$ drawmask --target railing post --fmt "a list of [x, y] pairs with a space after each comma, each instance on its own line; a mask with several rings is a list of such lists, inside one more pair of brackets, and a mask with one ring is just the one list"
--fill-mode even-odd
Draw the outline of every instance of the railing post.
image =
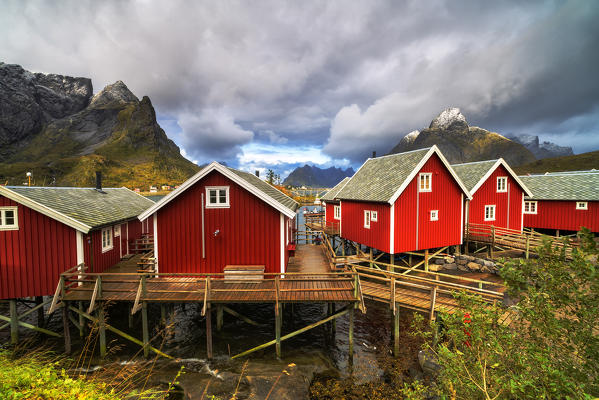
[[424, 256], [424, 263], [425, 271], [429, 272], [429, 250], [427, 249], [425, 249]]
[[211, 315], [210, 304], [210, 285], [211, 283], [210, 279], [210, 275], [206, 279], [206, 298], [205, 296], [206, 302], [205, 306], [206, 312], [206, 329], [207, 351], [207, 357], [209, 360], [213, 358], [212, 337]]
[[525, 258], [528, 259], [529, 259], [529, 253], [530, 239], [530, 235], [527, 234], [526, 237], [526, 245]]
[[493, 251], [495, 243], [495, 228], [492, 224], [491, 226], [491, 243], [489, 247], [489, 257], [492, 258], [493, 258]]
[[16, 299], [12, 299], [9, 301], [10, 307], [10, 321], [11, 343], [13, 345], [17, 345], [19, 340], [18, 327], [18, 321], [17, 306]]

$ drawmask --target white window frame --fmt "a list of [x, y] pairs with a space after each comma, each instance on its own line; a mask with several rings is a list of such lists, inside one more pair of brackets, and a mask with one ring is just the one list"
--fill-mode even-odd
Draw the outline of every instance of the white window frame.
[[[210, 208], [229, 208], [230, 206], [229, 186], [208, 186], [204, 189], [206, 189], [206, 203], [205, 208], [209, 209]], [[212, 203], [210, 193], [213, 189], [217, 191], [216, 203]], [[225, 189], [226, 195], [226, 202], [220, 202], [220, 191]]]
[[339, 220], [341, 219], [341, 209], [340, 205], [334, 205], [334, 219]]
[[[537, 214], [538, 206], [537, 201], [524, 200], [523, 210], [523, 214], [528, 214], [535, 215]], [[528, 204], [528, 210], [527, 212], [526, 207]], [[534, 211], [531, 211], [532, 208], [534, 208]]]
[[114, 236], [116, 237], [120, 237], [121, 233], [121, 225], [119, 224], [117, 225], [115, 225], [113, 231], [114, 229]]
[[576, 210], [588, 210], [588, 202], [584, 201], [577, 201], [576, 204]]
[[[421, 173], [419, 174], [418, 185], [418, 191], [421, 192], [432, 192], [432, 173]], [[424, 180], [425, 186], [423, 189], [422, 185], [423, 178]], [[428, 182], [425, 181], [428, 176]], [[428, 185], [425, 184], [428, 183]]]
[[370, 216], [371, 222], [377, 222], [378, 220], [378, 212], [373, 210], [371, 210], [371, 218]]
[[[17, 230], [19, 229], [18, 218], [18, 207], [14, 206], [9, 206], [7, 207], [0, 207], [0, 231], [6, 231]], [[6, 211], [13, 211], [13, 222], [10, 226], [6, 224], [6, 217], [5, 215]]]
[[103, 228], [101, 231], [101, 241], [102, 253], [104, 253], [113, 249], [114, 247], [113, 228], [111, 227], [106, 227], [108, 228]]
[[498, 176], [497, 179], [496, 189], [497, 193], [506, 193], [507, 191], [507, 176]]
[[370, 229], [371, 215], [371, 211], [369, 210], [364, 210], [364, 228]]
[[439, 219], [439, 211], [437, 210], [431, 210], [430, 213], [430, 221], [438, 221]]
[[[495, 221], [496, 219], [496, 205], [485, 205], [484, 214], [484, 221]], [[488, 210], [492, 210], [492, 216], [490, 215], [491, 213], [489, 213], [489, 217], [487, 211]]]

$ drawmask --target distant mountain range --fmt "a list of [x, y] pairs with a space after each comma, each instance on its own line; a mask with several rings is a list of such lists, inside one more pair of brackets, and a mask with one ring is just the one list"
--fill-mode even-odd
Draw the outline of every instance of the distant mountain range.
[[35, 185], [89, 186], [94, 184], [95, 170], [103, 173], [105, 186], [146, 187], [151, 184], [180, 184], [200, 168], [181, 156], [178, 146], [168, 138], [156, 120], [156, 114], [149, 98], [145, 95], [141, 101], [119, 80], [93, 96], [91, 79], [50, 74], [32, 73], [19, 66], [0, 63], [0, 184], [21, 184], [25, 179], [26, 172], [32, 172]]
[[299, 187], [303, 186], [310, 187], [331, 188], [344, 178], [353, 175], [355, 171], [351, 167], [344, 170], [340, 168], [332, 167], [326, 169], [322, 169], [315, 166], [305, 165], [302, 167], [298, 167], [283, 181], [283, 185], [289, 185]]
[[516, 135], [512, 135], [506, 136], [511, 140], [521, 144], [531, 151], [537, 159], [542, 159], [552, 157], [569, 156], [574, 154], [571, 147], [562, 146], [546, 141], [540, 143], [539, 137], [535, 135], [518, 134]]

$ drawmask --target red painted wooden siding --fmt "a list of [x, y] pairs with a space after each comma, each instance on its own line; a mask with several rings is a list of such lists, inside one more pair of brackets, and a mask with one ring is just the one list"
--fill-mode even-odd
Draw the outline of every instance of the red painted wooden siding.
[[57, 286], [60, 273], [77, 265], [76, 248], [76, 231], [69, 227], [40, 213], [4, 197], [0, 195], [0, 206], [17, 206], [19, 230], [9, 231], [0, 231], [0, 298], [4, 299], [36, 296], [53, 295]]
[[[266, 272], [281, 272], [280, 213], [278, 211], [221, 174], [213, 171], [158, 211], [158, 255], [160, 272], [203, 272], [222, 273], [225, 265], [265, 265]], [[205, 259], [202, 258], [201, 204], [201, 195], [205, 193], [205, 186], [229, 186], [230, 208], [205, 209]], [[215, 230], [219, 230], [219, 234], [215, 236]]]
[[[138, 220], [133, 220], [128, 222], [128, 231], [129, 249], [129, 253], [132, 253], [131, 249], [134, 244], [135, 239], [141, 238], [142, 232], [142, 222]], [[126, 246], [123, 251], [123, 254], [126, 254]], [[123, 236], [127, 237], [126, 231]]]
[[[341, 200], [341, 216], [342, 220], [341, 233], [342, 237], [363, 245], [377, 249], [384, 252], [389, 252], [390, 240], [389, 234], [390, 230], [390, 206], [386, 203], [376, 203]], [[370, 221], [370, 228], [364, 228], [364, 210], [377, 211], [378, 215], [377, 221]]]
[[[503, 166], [499, 166], [483, 184], [479, 188], [473, 195], [473, 199], [469, 202], [469, 222], [479, 224], [483, 224], [518, 230], [522, 230], [522, 197], [523, 191], [516, 181]], [[508, 184], [508, 192], [500, 193], [497, 192], [497, 177], [506, 175]], [[484, 221], [485, 205], [496, 205], [495, 212], [495, 221]], [[509, 219], [508, 216], [508, 208], [509, 210]]]
[[119, 238], [114, 236], [114, 227], [113, 229], [113, 248], [105, 252], [102, 251], [101, 230], [90, 231], [87, 235], [84, 235], [84, 259], [85, 263], [89, 268], [89, 272], [98, 273], [102, 272], [118, 263], [120, 260], [120, 248], [121, 242]]
[[576, 201], [559, 201], [539, 200], [537, 204], [537, 214], [524, 214], [524, 227], [547, 229], [556, 229], [572, 231], [577, 231], [583, 226], [588, 228], [593, 232], [599, 232], [599, 202], [595, 201], [588, 201], [588, 210], [576, 210]]
[[[433, 155], [422, 168], [419, 173], [432, 173], [432, 192], [418, 192], [418, 173], [408, 185], [394, 205], [395, 220], [394, 253], [441, 247], [460, 244], [462, 231], [461, 219], [462, 215], [461, 190], [447, 169], [437, 155]], [[439, 221], [430, 221], [430, 210], [438, 210]]]
[[142, 233], [144, 234], [148, 234], [153, 235], [154, 231], [153, 218], [153, 216], [148, 217], [148, 218], [141, 222], [142, 226]]
[[331, 223], [338, 223], [341, 221], [339, 220], [334, 218], [334, 207], [339, 205], [339, 202], [332, 201], [330, 202], [326, 202], [325, 213], [325, 221]]

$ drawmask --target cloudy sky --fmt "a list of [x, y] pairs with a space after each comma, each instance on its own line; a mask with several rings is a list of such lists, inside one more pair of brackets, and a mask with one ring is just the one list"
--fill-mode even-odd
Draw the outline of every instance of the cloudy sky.
[[19, 64], [28, 70], [93, 78], [94, 92], [120, 79], [139, 97], [149, 95], [156, 109], [161, 125], [189, 159], [200, 163], [217, 159], [248, 170], [273, 167], [283, 175], [295, 166], [307, 162], [325, 166], [357, 166], [374, 150], [383, 155], [407, 133], [426, 126], [444, 107], [459, 106], [470, 124], [506, 134], [515, 133], [536, 134], [546, 140], [573, 147], [576, 153], [599, 149], [599, 1], [434, 1], [220, 1], [76, 1], [4, 1], [0, 3], [0, 61]]

